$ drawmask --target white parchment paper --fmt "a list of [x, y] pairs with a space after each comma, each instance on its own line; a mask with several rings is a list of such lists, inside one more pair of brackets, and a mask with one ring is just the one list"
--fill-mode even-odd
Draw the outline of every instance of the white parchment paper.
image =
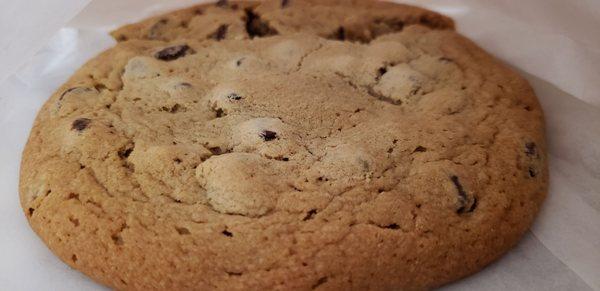
[[[516, 1], [502, 0], [407, 0], [406, 2], [423, 6], [450, 15], [457, 21], [458, 30], [489, 51], [521, 71], [534, 87], [545, 111], [550, 155], [550, 192], [537, 221], [518, 246], [497, 262], [475, 275], [442, 288], [446, 290], [600, 290], [600, 92], [600, 0], [526, 0]], [[34, 0], [20, 1], [0, 0], [0, 93], [0, 290], [106, 290], [59, 261], [30, 230], [18, 202], [18, 172], [21, 153], [37, 110], [48, 97], [85, 61], [115, 43], [106, 33], [120, 25], [173, 9], [201, 2], [192, 0], [52, 0]]]

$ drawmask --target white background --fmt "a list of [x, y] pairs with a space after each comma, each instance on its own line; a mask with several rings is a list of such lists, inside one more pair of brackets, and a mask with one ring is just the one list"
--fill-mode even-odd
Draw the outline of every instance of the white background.
[[[410, 0], [406, 2], [422, 5], [449, 15], [457, 20], [458, 30], [489, 51], [521, 71], [531, 82], [545, 111], [550, 155], [550, 192], [536, 223], [518, 246], [498, 262], [475, 275], [443, 288], [450, 290], [600, 290], [600, 1], [594, 0], [512, 0]], [[20, 0], [0, 0], [0, 290], [101, 290], [105, 289], [68, 267], [53, 256], [29, 228], [20, 208], [17, 189], [20, 155], [37, 110], [53, 91], [85, 61], [114, 43], [106, 33], [119, 25], [172, 9], [200, 2], [192, 0]]]

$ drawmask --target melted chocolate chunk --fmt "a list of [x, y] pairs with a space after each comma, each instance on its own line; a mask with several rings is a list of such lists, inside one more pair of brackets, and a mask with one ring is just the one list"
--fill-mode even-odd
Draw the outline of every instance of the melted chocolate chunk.
[[73, 121], [72, 126], [72, 130], [82, 131], [87, 128], [91, 121], [91, 119], [85, 118], [80, 118]]
[[260, 133], [260, 137], [265, 141], [269, 141], [273, 140], [277, 138], [277, 133], [273, 131], [268, 130], [264, 130], [264, 131]]
[[160, 51], [155, 54], [155, 58], [166, 61], [171, 61], [179, 58], [185, 56], [188, 51], [191, 48], [187, 45], [178, 45], [176, 46], [168, 47]]

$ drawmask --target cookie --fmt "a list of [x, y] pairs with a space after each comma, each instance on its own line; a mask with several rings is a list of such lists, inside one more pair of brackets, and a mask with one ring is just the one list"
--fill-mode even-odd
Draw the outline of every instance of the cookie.
[[32, 228], [60, 259], [104, 285], [123, 290], [417, 290], [437, 287], [478, 271], [514, 246], [531, 224], [546, 193], [548, 180], [542, 111], [529, 84], [515, 72], [454, 31], [451, 19], [419, 8], [382, 2], [287, 0], [256, 3], [221, 1], [178, 11], [118, 29], [112, 35], [120, 42], [84, 65], [45, 103], [38, 115], [23, 154], [20, 183], [21, 204]]

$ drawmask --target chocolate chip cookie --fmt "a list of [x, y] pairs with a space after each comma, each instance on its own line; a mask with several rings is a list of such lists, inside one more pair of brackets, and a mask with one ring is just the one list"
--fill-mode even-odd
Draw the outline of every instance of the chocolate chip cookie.
[[411, 6], [374, 1], [308, 0], [280, 0], [261, 2], [220, 2], [184, 9], [124, 27], [112, 32], [118, 43], [83, 66], [41, 107], [23, 155], [20, 184], [21, 204], [32, 227], [54, 253], [72, 267], [113, 288], [125, 290], [416, 290], [436, 287], [478, 271], [511, 248], [531, 224], [546, 193], [548, 180], [542, 111], [527, 81], [455, 31], [451, 18]]

